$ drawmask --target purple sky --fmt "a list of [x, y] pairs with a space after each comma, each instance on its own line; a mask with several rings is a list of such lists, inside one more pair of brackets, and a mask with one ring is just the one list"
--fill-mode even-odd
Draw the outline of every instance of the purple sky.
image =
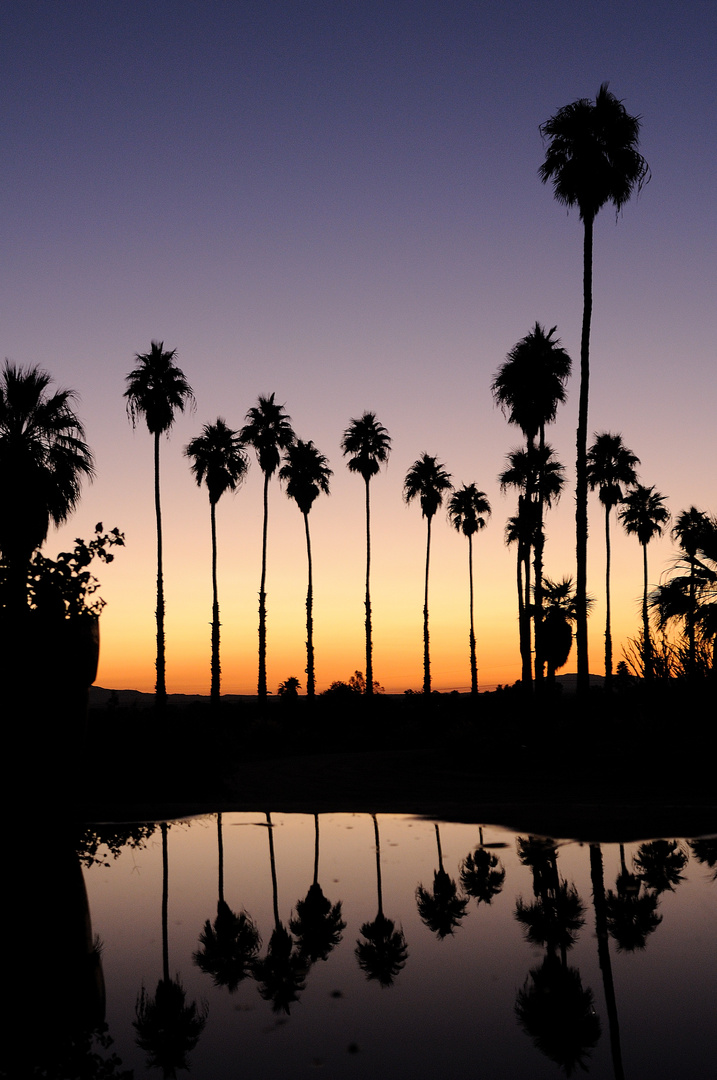
[[[480, 542], [483, 618], [478, 641], [507, 634], [510, 667], [482, 671], [486, 684], [516, 678], [514, 565], [502, 533], [515, 499], [499, 495], [496, 482], [506, 451], [521, 440], [492, 405], [489, 381], [508, 350], [539, 321], [557, 330], [575, 362], [579, 356], [582, 227], [537, 180], [543, 152], [538, 125], [565, 103], [595, 93], [603, 80], [643, 122], [641, 146], [653, 180], [619, 218], [605, 208], [596, 225], [590, 430], [616, 430], [642, 460], [641, 478], [667, 494], [673, 515], [693, 503], [714, 512], [717, 405], [715, 239], [717, 9], [712, 2], [457, 2], [189, 2], [117, 4], [23, 0], [0, 8], [0, 79], [3, 85], [2, 354], [18, 364], [39, 364], [81, 395], [80, 409], [99, 472], [69, 527], [69, 536], [88, 535], [97, 519], [126, 530], [129, 546], [103, 578], [103, 663], [120, 656], [130, 640], [144, 649], [147, 683], [153, 681], [153, 519], [150, 439], [128, 427], [122, 397], [124, 375], [154, 337], [174, 348], [197, 397], [197, 414], [180, 420], [162, 452], [167, 525], [168, 689], [188, 689], [185, 667], [195, 655], [204, 675], [209, 599], [206, 499], [193, 485], [180, 448], [218, 413], [237, 428], [259, 393], [277, 392], [301, 437], [313, 439], [335, 468], [334, 494], [313, 512], [317, 560], [317, 675], [323, 684], [362, 666], [362, 492], [340, 457], [339, 438], [350, 417], [374, 409], [394, 438], [389, 472], [375, 481], [377, 676], [400, 687], [420, 682], [423, 528], [418, 509], [401, 505], [401, 480], [421, 451], [439, 455], [458, 483], [475, 481], [494, 502], [493, 520]], [[255, 464], [243, 493], [219, 507], [224, 555], [223, 621], [237, 651], [225, 664], [226, 689], [254, 685], [261, 484]], [[272, 545], [269, 575], [270, 683], [303, 670], [303, 538], [300, 518], [276, 487], [272, 494]], [[435, 682], [463, 687], [469, 676], [450, 667], [453, 637], [466, 638], [464, 546], [441, 522], [433, 555]], [[617, 586], [625, 608], [621, 634], [636, 632], [641, 566], [637, 542], [619, 536], [616, 553]], [[568, 490], [548, 525], [547, 572], [555, 578], [572, 571], [572, 494]], [[573, 478], [577, 383], [549, 436]], [[592, 507], [590, 592], [602, 597], [602, 530], [598, 507]], [[599, 602], [592, 620], [591, 669], [600, 671], [603, 609]], [[655, 582], [672, 552], [668, 539], [649, 552]], [[336, 659], [322, 669], [321, 604]], [[172, 634], [188, 650], [172, 669]], [[50, 553], [67, 540], [50, 536]]]

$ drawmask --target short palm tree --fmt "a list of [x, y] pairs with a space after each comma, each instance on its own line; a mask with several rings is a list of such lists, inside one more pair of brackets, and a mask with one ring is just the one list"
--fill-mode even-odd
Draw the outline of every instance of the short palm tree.
[[404, 499], [407, 504], [418, 498], [420, 503], [422, 515], [427, 520], [427, 534], [423, 617], [424, 667], [423, 692], [429, 695], [431, 691], [429, 633], [429, 618], [428, 599], [431, 529], [432, 520], [443, 501], [444, 494], [452, 489], [451, 477], [437, 458], [424, 453], [410, 467], [405, 477], [403, 491]]
[[175, 364], [177, 350], [164, 350], [164, 342], [152, 341], [149, 353], [135, 355], [136, 366], [127, 376], [125, 393], [127, 413], [134, 428], [140, 417], [144, 417], [149, 432], [154, 438], [154, 480], [157, 544], [157, 596], [156, 619], [157, 624], [156, 701], [160, 709], [166, 702], [165, 647], [165, 608], [163, 574], [163, 547], [160, 493], [160, 435], [169, 432], [174, 422], [176, 412], [194, 406], [193, 391], [183, 373]]
[[578, 620], [577, 625], [578, 691], [585, 694], [589, 687], [589, 675], [586, 602], [587, 590], [588, 483], [587, 478], [587, 448], [589, 381], [589, 359], [592, 301], [593, 228], [595, 218], [602, 207], [609, 203], [619, 212], [629, 200], [634, 191], [638, 192], [649, 177], [648, 165], [638, 151], [640, 118], [628, 114], [622, 102], [615, 97], [604, 82], [594, 100], [579, 99], [560, 109], [540, 127], [541, 134], [548, 142], [545, 159], [538, 172], [542, 183], [552, 182], [555, 200], [568, 207], [577, 206], [584, 229], [583, 264], [583, 311], [581, 341], [581, 373], [577, 438], [576, 483], [576, 547]]
[[254, 447], [259, 465], [264, 476], [263, 505], [262, 562], [259, 598], [259, 654], [258, 695], [261, 700], [267, 699], [266, 650], [266, 578], [269, 480], [279, 466], [281, 452], [285, 450], [296, 440], [290, 418], [282, 405], [276, 404], [274, 392], [268, 397], [259, 396], [257, 405], [247, 412], [245, 425], [240, 432], [240, 441]]
[[0, 549], [8, 565], [9, 585], [8, 606], [18, 615], [27, 607], [27, 575], [32, 552], [44, 542], [51, 522], [57, 526], [65, 522], [79, 502], [82, 480], [94, 477], [94, 467], [92, 453], [86, 443], [84, 430], [74, 410], [75, 393], [67, 389], [49, 393], [51, 377], [38, 367], [22, 368], [6, 362], [0, 375]]
[[670, 521], [670, 514], [665, 505], [665, 496], [655, 490], [654, 486], [647, 487], [638, 483], [625, 497], [618, 515], [627, 533], [631, 535], [636, 535], [643, 549], [643, 598], [642, 607], [643, 629], [643, 657], [645, 678], [649, 680], [653, 675], [652, 652], [648, 614], [648, 577], [647, 546], [656, 537], [662, 535], [663, 527]]
[[454, 491], [449, 500], [448, 507], [449, 519], [454, 528], [468, 538], [469, 568], [469, 594], [470, 632], [469, 636], [470, 654], [471, 692], [474, 696], [478, 694], [477, 673], [476, 642], [474, 628], [474, 594], [472, 540], [474, 535], [485, 527], [491, 512], [491, 507], [485, 492], [478, 490], [475, 484], [469, 484]]
[[[545, 425], [555, 421], [558, 406], [565, 401], [565, 386], [571, 370], [571, 359], [555, 335], [557, 327], [547, 330], [536, 321], [534, 328], [512, 348], [494, 378], [491, 388], [495, 402], [501, 407], [509, 422], [520, 427], [526, 438], [527, 450], [532, 451], [538, 438], [538, 448], [542, 451], [545, 445]], [[536, 501], [538, 526], [535, 537], [534, 554], [535, 571], [534, 614], [536, 645], [536, 680], [542, 679], [542, 651], [539, 645], [542, 623], [542, 578], [544, 533], [542, 527], [545, 498], [539, 469], [535, 478], [535, 489], [526, 491], [527, 499]]]
[[372, 624], [370, 590], [371, 545], [370, 532], [370, 479], [379, 472], [380, 466], [388, 461], [391, 448], [391, 440], [386, 429], [372, 412], [365, 412], [359, 419], [352, 419], [342, 435], [341, 444], [343, 455], [349, 457], [347, 464], [349, 471], [357, 473], [363, 478], [365, 486], [366, 536], [365, 620], [366, 680], [366, 694], [373, 695], [374, 687], [372, 645]]
[[[565, 666], [572, 648], [573, 636], [572, 626], [577, 619], [577, 604], [573, 578], [569, 575], [558, 582], [546, 577], [543, 583], [545, 606], [545, 632], [543, 638], [544, 658], [547, 665], [549, 682], [554, 684], [556, 671]], [[589, 611], [595, 601], [588, 596], [587, 603]]]
[[201, 435], [193, 439], [185, 448], [185, 454], [191, 461], [191, 468], [199, 487], [204, 481], [208, 491], [210, 507], [212, 555], [212, 585], [213, 593], [211, 651], [211, 701], [213, 706], [218, 705], [220, 697], [220, 631], [217, 572], [216, 504], [226, 491], [235, 491], [245, 478], [249, 465], [248, 458], [237, 432], [229, 428], [220, 416], [214, 424], [205, 424]]
[[312, 441], [296, 440], [285, 452], [284, 463], [279, 470], [279, 479], [286, 484], [287, 495], [296, 502], [304, 518], [308, 565], [308, 580], [306, 606], [307, 647], [307, 695], [312, 698], [315, 696], [315, 672], [313, 638], [313, 589], [312, 558], [309, 525], [309, 513], [314, 502], [320, 493], [329, 494], [329, 482], [332, 472], [328, 465], [328, 460], [314, 445]]
[[598, 490], [600, 499], [605, 511], [606, 575], [605, 680], [605, 688], [610, 691], [612, 684], [612, 652], [610, 574], [611, 570], [610, 521], [611, 510], [623, 501], [623, 488], [629, 488], [637, 484], [636, 466], [641, 462], [623, 443], [621, 435], [606, 432], [594, 435], [595, 440], [587, 453], [587, 477], [590, 490]]

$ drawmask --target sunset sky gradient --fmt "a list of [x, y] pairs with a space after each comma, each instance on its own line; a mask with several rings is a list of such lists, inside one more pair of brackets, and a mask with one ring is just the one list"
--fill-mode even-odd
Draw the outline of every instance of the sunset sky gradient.
[[[544, 152], [538, 126], [564, 104], [594, 95], [603, 81], [642, 121], [641, 146], [653, 178], [618, 218], [606, 207], [596, 220], [589, 432], [615, 430], [641, 459], [641, 480], [665, 493], [673, 516], [691, 505], [717, 512], [715, 229], [717, 10], [712, 0], [631, 2], [544, 0], [410, 2], [173, 0], [164, 4], [23, 1], [0, 11], [0, 78], [3, 90], [2, 357], [47, 369], [59, 386], [75, 388], [98, 473], [68, 526], [47, 539], [51, 557], [101, 522], [125, 531], [127, 544], [112, 566], [98, 568], [104, 600], [100, 686], [154, 688], [155, 546], [151, 439], [145, 428], [130, 429], [122, 393], [134, 356], [157, 338], [173, 349], [197, 399], [196, 413], [180, 417], [162, 448], [168, 692], [208, 693], [211, 607], [209, 507], [183, 456], [183, 446], [219, 415], [237, 429], [259, 394], [277, 393], [301, 438], [312, 439], [334, 468], [331, 497], [319, 497], [310, 516], [315, 564], [315, 641], [318, 689], [363, 667], [364, 507], [362, 481], [346, 470], [339, 439], [350, 418], [373, 410], [394, 439], [390, 463], [372, 482], [374, 668], [388, 691], [421, 688], [424, 520], [401, 500], [404, 473], [423, 451], [438, 456], [458, 484], [475, 482], [490, 498], [494, 515], [475, 545], [479, 683], [483, 690], [519, 677], [514, 551], [504, 545], [504, 526], [517, 501], [497, 488], [506, 452], [522, 440], [491, 402], [490, 381], [510, 348], [538, 322], [556, 329], [575, 366], [567, 402], [547, 436], [568, 470], [569, 488], [547, 519], [546, 574], [574, 574], [574, 457], [582, 296], [582, 226], [537, 179]], [[218, 504], [223, 692], [256, 691], [262, 476], [253, 457], [246, 485]], [[271, 690], [292, 673], [304, 681], [306, 559], [301, 515], [274, 480], [270, 496], [268, 591], [268, 680]], [[434, 522], [430, 606], [434, 688], [469, 689], [467, 544], [439, 514]], [[638, 633], [642, 566], [639, 544], [614, 526], [614, 659], [627, 637]], [[603, 671], [604, 558], [601, 508], [593, 497], [589, 548], [590, 669]], [[674, 552], [669, 537], [649, 547], [650, 579], [656, 584]]]

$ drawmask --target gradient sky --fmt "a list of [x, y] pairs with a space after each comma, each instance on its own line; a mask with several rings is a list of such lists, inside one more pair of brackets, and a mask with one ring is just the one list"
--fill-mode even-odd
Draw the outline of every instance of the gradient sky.
[[[180, 417], [162, 448], [168, 692], [208, 692], [211, 597], [208, 498], [191, 477], [182, 447], [218, 414], [238, 428], [259, 394], [277, 393], [301, 438], [313, 440], [334, 467], [332, 495], [318, 499], [311, 514], [315, 562], [315, 639], [318, 689], [363, 667], [364, 510], [362, 481], [346, 470], [339, 439], [350, 418], [374, 410], [394, 440], [389, 467], [372, 482], [374, 668], [387, 691], [421, 686], [424, 525], [418, 506], [402, 505], [402, 482], [409, 465], [424, 451], [438, 456], [458, 484], [476, 482], [493, 502], [493, 517], [475, 545], [479, 683], [485, 689], [519, 677], [514, 551], [504, 546], [504, 521], [515, 512], [515, 497], [500, 495], [496, 477], [520, 435], [492, 404], [490, 381], [510, 348], [538, 321], [557, 330], [577, 369], [582, 306], [582, 226], [537, 179], [544, 152], [538, 125], [574, 98], [594, 96], [603, 80], [642, 121], [641, 149], [652, 169], [652, 180], [618, 219], [608, 207], [596, 219], [589, 431], [616, 430], [641, 460], [641, 480], [667, 494], [673, 516], [691, 505], [716, 512], [715, 223], [717, 10], [712, 0], [470, 2], [175, 0], [161, 4], [23, 0], [0, 7], [2, 171], [1, 354], [20, 365], [38, 364], [81, 395], [78, 409], [96, 457], [97, 476], [68, 527], [47, 537], [50, 556], [101, 522], [126, 532], [127, 546], [112, 566], [98, 569], [105, 600], [99, 685], [150, 690], [154, 684], [155, 552], [151, 437], [127, 422], [122, 394], [134, 357], [157, 338], [173, 349], [197, 397], [196, 413]], [[245, 488], [218, 504], [224, 692], [255, 691], [262, 478], [254, 459]], [[301, 514], [274, 482], [271, 489], [268, 582], [268, 678], [270, 689], [292, 673], [303, 679], [306, 560]], [[434, 688], [469, 688], [466, 542], [438, 516], [434, 524], [430, 603]], [[569, 487], [547, 522], [546, 573], [553, 578], [574, 572], [574, 459], [578, 374], [549, 437], [568, 470]], [[614, 649], [639, 630], [642, 563], [638, 542], [614, 527]], [[602, 672], [604, 555], [601, 511], [592, 499], [588, 590], [598, 599], [591, 619], [590, 668]], [[673, 554], [669, 537], [649, 547], [650, 579], [656, 584]]]

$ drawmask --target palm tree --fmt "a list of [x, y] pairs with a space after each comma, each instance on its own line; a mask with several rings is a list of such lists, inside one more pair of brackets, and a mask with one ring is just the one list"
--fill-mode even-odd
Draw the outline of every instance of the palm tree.
[[368, 980], [377, 980], [383, 989], [393, 985], [394, 980], [405, 966], [408, 956], [408, 950], [405, 936], [401, 927], [396, 930], [396, 923], [384, 915], [380, 854], [380, 838], [377, 814], [371, 814], [374, 826], [378, 904], [378, 911], [375, 919], [362, 925], [359, 931], [365, 941], [357, 940], [355, 954], [359, 966], [365, 973]]
[[649, 177], [649, 167], [638, 151], [640, 118], [629, 115], [622, 102], [609, 92], [608, 83], [603, 83], [594, 101], [587, 99], [579, 99], [560, 109], [540, 127], [542, 137], [549, 140], [545, 159], [538, 172], [543, 184], [551, 180], [556, 201], [568, 207], [577, 206], [584, 229], [583, 265], [583, 310], [581, 340], [581, 372], [577, 437], [576, 484], [576, 546], [578, 617], [577, 629], [578, 691], [586, 694], [589, 687], [589, 675], [586, 598], [587, 594], [587, 545], [588, 527], [587, 504], [587, 442], [589, 386], [589, 359], [592, 301], [593, 226], [595, 218], [602, 207], [610, 202], [618, 213], [629, 200], [634, 190], [638, 192]]
[[18, 616], [27, 606], [27, 575], [32, 552], [44, 542], [51, 522], [57, 526], [65, 522], [79, 502], [82, 480], [94, 477], [93, 455], [85, 442], [84, 429], [74, 410], [76, 394], [70, 390], [49, 391], [51, 376], [38, 367], [22, 368], [6, 361], [0, 377], [0, 549], [8, 565], [9, 584], [8, 605]]
[[478, 694], [477, 673], [476, 644], [474, 629], [474, 596], [472, 542], [473, 535], [485, 527], [491, 512], [491, 507], [485, 492], [478, 490], [475, 484], [469, 484], [453, 492], [448, 503], [448, 511], [449, 519], [454, 528], [468, 538], [469, 568], [469, 591], [470, 633], [469, 638], [470, 652], [471, 692], [474, 696]]
[[213, 593], [211, 651], [211, 704], [216, 707], [220, 698], [220, 630], [217, 576], [216, 504], [226, 491], [235, 491], [245, 478], [249, 465], [247, 456], [237, 432], [229, 428], [220, 416], [214, 424], [205, 424], [201, 435], [193, 439], [185, 448], [185, 455], [191, 459], [191, 468], [199, 487], [204, 481], [208, 490], [210, 506], [212, 552], [212, 581]]
[[[528, 452], [533, 451], [537, 437], [542, 452], [545, 445], [545, 425], [555, 420], [558, 405], [565, 401], [565, 386], [571, 370], [571, 359], [555, 336], [556, 326], [546, 331], [536, 320], [533, 330], [515, 345], [494, 377], [491, 388], [495, 402], [501, 407], [509, 422], [520, 427], [526, 438]], [[535, 595], [536, 679], [541, 681], [543, 672], [539, 641], [542, 625], [542, 572], [544, 537], [542, 526], [545, 495], [540, 470], [535, 478], [535, 489], [526, 492], [529, 500], [537, 499], [538, 508], [535, 547]]]
[[[545, 622], [543, 640], [544, 656], [548, 669], [548, 681], [554, 685], [556, 671], [566, 664], [571, 651], [573, 638], [572, 624], [577, 620], [577, 603], [572, 576], [566, 576], [559, 583], [546, 577], [544, 581], [545, 615]], [[588, 612], [595, 601], [589, 596], [587, 602]]]
[[623, 501], [623, 487], [631, 487], [638, 483], [635, 467], [641, 462], [623, 443], [621, 435], [607, 432], [594, 435], [595, 441], [587, 452], [587, 479], [590, 490], [598, 490], [600, 500], [605, 510], [606, 576], [605, 680], [605, 688], [610, 691], [612, 684], [612, 652], [610, 575], [611, 567], [610, 524], [610, 511]]
[[665, 496], [655, 491], [655, 487], [638, 484], [625, 497], [618, 516], [628, 534], [636, 535], [643, 548], [643, 600], [642, 607], [643, 629], [643, 655], [645, 678], [649, 680], [653, 675], [652, 652], [648, 614], [648, 579], [647, 546], [656, 536], [662, 535], [663, 527], [670, 521], [670, 514], [664, 504]]
[[532, 687], [530, 615], [531, 617], [531, 590], [530, 557], [531, 547], [537, 543], [537, 534], [543, 530], [543, 522], [538, 520], [539, 507], [530, 496], [540, 482], [543, 506], [550, 508], [553, 502], [559, 499], [564, 483], [564, 466], [555, 458], [553, 448], [545, 442], [540, 448], [515, 448], [508, 453], [506, 469], [498, 477], [502, 493], [511, 487], [519, 491], [518, 515], [509, 524], [506, 535], [506, 542], [511, 543], [518, 539], [518, 581], [521, 588], [521, 557], [524, 570], [522, 585], [523, 593], [519, 603], [519, 623], [522, 666], [521, 682], [526, 690]]
[[295, 500], [304, 518], [308, 565], [308, 581], [306, 605], [307, 647], [307, 695], [312, 698], [315, 696], [315, 677], [313, 635], [313, 592], [312, 559], [309, 524], [309, 513], [314, 501], [321, 492], [329, 495], [329, 479], [333, 474], [324, 455], [320, 453], [311, 441], [298, 440], [287, 448], [283, 464], [279, 472], [279, 479], [286, 484], [287, 495]]
[[433, 891], [428, 890], [420, 883], [416, 890], [416, 898], [419, 915], [424, 924], [441, 940], [454, 933], [467, 913], [469, 898], [458, 894], [457, 884], [444, 869], [439, 827], [436, 822], [434, 825], [437, 845], [438, 868], [434, 873]]
[[391, 448], [391, 440], [387, 431], [372, 412], [365, 412], [360, 418], [351, 420], [348, 428], [343, 432], [341, 445], [344, 456], [350, 456], [347, 465], [349, 471], [357, 473], [363, 478], [365, 485], [366, 530], [365, 630], [366, 668], [366, 694], [373, 695], [374, 687], [372, 648], [372, 630], [370, 588], [371, 543], [370, 538], [370, 504], [369, 487], [371, 478], [379, 472], [380, 466], [388, 461]]
[[688, 510], [680, 513], [671, 532], [673, 540], [677, 540], [689, 563], [689, 581], [688, 590], [689, 600], [686, 624], [688, 639], [688, 671], [694, 675], [696, 638], [695, 634], [697, 610], [696, 598], [697, 590], [697, 569], [695, 560], [709, 525], [709, 519], [705, 513], [693, 506]]
[[296, 439], [291, 424], [291, 418], [286, 414], [284, 406], [275, 403], [275, 393], [268, 397], [259, 396], [257, 405], [247, 412], [245, 425], [240, 432], [240, 441], [254, 447], [259, 465], [264, 475], [263, 507], [262, 560], [261, 580], [259, 595], [259, 658], [258, 693], [261, 700], [267, 699], [266, 650], [266, 575], [269, 480], [280, 464], [280, 452], [287, 449]]
[[183, 412], [186, 407], [194, 408], [193, 392], [183, 373], [175, 364], [177, 349], [164, 351], [164, 342], [152, 341], [150, 353], [134, 355], [137, 366], [127, 375], [125, 393], [127, 412], [134, 429], [139, 418], [143, 416], [150, 434], [154, 436], [154, 482], [157, 540], [157, 596], [156, 619], [157, 624], [156, 691], [156, 703], [161, 709], [166, 703], [165, 656], [165, 609], [163, 575], [163, 555], [159, 457], [160, 435], [169, 432], [174, 422], [176, 410]]
[[443, 503], [443, 496], [446, 491], [452, 490], [451, 477], [437, 458], [424, 454], [415, 461], [406, 474], [403, 491], [405, 503], [409, 504], [415, 498], [419, 498], [422, 514], [427, 519], [427, 534], [423, 620], [424, 658], [424, 671], [423, 690], [424, 694], [431, 694], [428, 595], [431, 530], [432, 518]]

